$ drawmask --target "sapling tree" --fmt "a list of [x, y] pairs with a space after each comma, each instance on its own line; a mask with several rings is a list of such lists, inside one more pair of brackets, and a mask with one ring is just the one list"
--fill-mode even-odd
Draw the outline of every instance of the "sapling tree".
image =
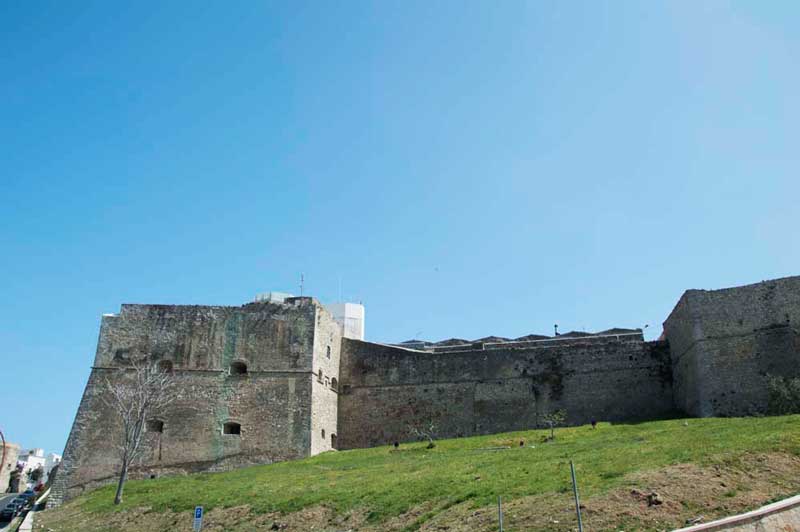
[[542, 420], [547, 426], [550, 430], [549, 440], [555, 440], [555, 427], [561, 425], [565, 422], [567, 414], [565, 410], [560, 409], [551, 412], [542, 416]]
[[146, 360], [138, 360], [130, 359], [130, 365], [119, 369], [120, 376], [112, 382], [106, 379], [105, 386], [104, 402], [116, 415], [122, 428], [118, 434], [116, 444], [121, 462], [120, 472], [114, 503], [121, 504], [124, 485], [127, 479], [129, 467], [136, 461], [142, 450], [142, 441], [147, 421], [160, 413], [177, 398], [175, 380], [172, 373], [155, 363], [151, 363]]
[[420, 441], [427, 440], [428, 442], [427, 448], [431, 449], [435, 447], [436, 432], [437, 428], [434, 422], [432, 420], [427, 423], [413, 423], [409, 425], [409, 432], [417, 437]]

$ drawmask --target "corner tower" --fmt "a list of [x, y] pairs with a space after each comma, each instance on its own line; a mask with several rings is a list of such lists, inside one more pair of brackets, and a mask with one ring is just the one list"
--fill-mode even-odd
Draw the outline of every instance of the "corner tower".
[[104, 383], [120, 379], [132, 359], [145, 359], [173, 372], [181, 397], [148, 423], [140, 461], [131, 468], [131, 478], [205, 471], [217, 471], [304, 457], [331, 449], [335, 443], [340, 337], [340, 329], [326, 309], [311, 297], [288, 297], [281, 302], [255, 302], [238, 307], [150, 305], [122, 305], [119, 315], [103, 315], [94, 363], [67, 442], [62, 463], [48, 505], [52, 507], [84, 491], [114, 481], [121, 462], [112, 444], [120, 429], [116, 413], [106, 405]]
[[765, 413], [768, 407], [767, 376], [800, 377], [800, 275], [743, 286], [716, 290], [689, 290], [684, 293], [664, 324], [665, 333], [670, 345], [676, 407], [693, 416], [733, 416]]

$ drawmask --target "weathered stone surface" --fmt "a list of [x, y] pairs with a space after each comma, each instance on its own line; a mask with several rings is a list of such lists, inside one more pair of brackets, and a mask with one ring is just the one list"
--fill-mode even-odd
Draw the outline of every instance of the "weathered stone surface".
[[[677, 409], [699, 416], [762, 413], [767, 407], [767, 375], [800, 376], [800, 276], [729, 289], [712, 291], [686, 291], [665, 323], [666, 341], [645, 342], [640, 330], [612, 329], [599, 334], [571, 333], [553, 338], [532, 335], [514, 340], [490, 336], [477, 341], [409, 342], [396, 346], [345, 339], [329, 312], [312, 298], [289, 298], [283, 303], [258, 302], [238, 307], [146, 305], [123, 305], [120, 314], [103, 317], [93, 368], [71, 430], [49, 502], [50, 507], [85, 490], [114, 480], [119, 461], [114, 445], [119, 422], [103, 401], [103, 382], [117, 379], [129, 359], [142, 356], [171, 365], [183, 396], [158, 418], [164, 431], [148, 433], [142, 460], [131, 472], [132, 477], [218, 470], [304, 457], [337, 448], [355, 448], [415, 439], [410, 427], [435, 424], [437, 437], [456, 437], [541, 427], [544, 415], [564, 408], [569, 425], [593, 420], [634, 421], [667, 416]], [[239, 423], [241, 435], [223, 434], [225, 422]], [[244, 375], [230, 370], [236, 366], [246, 367]]]
[[791, 277], [751, 285], [720, 290], [690, 290], [685, 292], [664, 324], [665, 331], [671, 347], [676, 406], [689, 414], [699, 416], [720, 416], [747, 415], [765, 412], [767, 405], [767, 375], [790, 377], [800, 376], [800, 336], [797, 331], [800, 320], [800, 277]]
[[[127, 359], [144, 356], [153, 361], [170, 361], [182, 397], [157, 417], [163, 424], [163, 433], [147, 433], [140, 464], [131, 471], [131, 478], [199, 471], [211, 471], [298, 458], [331, 449], [330, 435], [336, 432], [336, 392], [331, 389], [331, 379], [337, 376], [340, 339], [338, 327], [325, 309], [311, 298], [292, 298], [286, 304], [256, 303], [238, 307], [123, 305], [119, 315], [103, 317], [95, 361], [65, 449], [63, 462], [52, 491], [51, 507], [85, 490], [113, 480], [120, 462], [115, 446], [118, 423], [115, 413], [103, 402], [104, 382], [119, 378]], [[228, 422], [241, 424], [241, 435], [223, 434], [223, 425]], [[246, 374], [230, 374], [232, 363], [245, 364]]]
[[673, 409], [669, 351], [663, 342], [644, 343], [641, 332], [631, 334], [575, 338], [529, 343], [502, 344], [495, 349], [474, 349], [436, 354], [371, 343], [343, 339], [341, 382], [343, 391], [339, 401], [339, 433], [341, 448], [362, 447], [413, 439], [410, 424], [434, 421], [439, 437], [456, 437], [524, 429], [543, 426], [542, 416], [558, 409], [566, 409], [569, 424], [585, 423], [593, 419], [616, 421], [650, 419], [670, 414]]
[[5, 449], [3, 464], [0, 464], [0, 493], [5, 493], [5, 491], [9, 486], [10, 477], [16, 466], [17, 461], [20, 449], [20, 445], [9, 442], [5, 442]]

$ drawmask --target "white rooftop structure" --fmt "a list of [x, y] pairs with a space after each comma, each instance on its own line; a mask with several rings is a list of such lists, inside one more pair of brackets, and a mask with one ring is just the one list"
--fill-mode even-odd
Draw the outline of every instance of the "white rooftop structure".
[[22, 464], [24, 473], [29, 473], [40, 466], [44, 469], [46, 461], [43, 448], [35, 448], [34, 449], [22, 450], [19, 453], [17, 460], [17, 465]]
[[[362, 304], [356, 303], [334, 303], [325, 305], [326, 309], [331, 313], [334, 319], [341, 327], [343, 336], [351, 339], [364, 340], [365, 334], [365, 308]], [[254, 301], [261, 302], [282, 303], [288, 298], [295, 297], [289, 293], [271, 291], [257, 294]]]
[[365, 309], [363, 305], [355, 303], [335, 303], [326, 305], [326, 307], [333, 316], [335, 321], [340, 325], [344, 337], [363, 341], [365, 332]]
[[257, 294], [255, 298], [255, 302], [262, 302], [283, 303], [287, 298], [294, 297], [291, 293], [273, 292]]
[[28, 456], [33, 456], [39, 458], [44, 458], [44, 450], [41, 448], [35, 448], [28, 450]]

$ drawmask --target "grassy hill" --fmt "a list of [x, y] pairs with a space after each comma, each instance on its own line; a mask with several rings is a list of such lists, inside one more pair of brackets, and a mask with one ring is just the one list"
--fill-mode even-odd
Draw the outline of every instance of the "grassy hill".
[[[742, 511], [800, 491], [800, 416], [671, 420], [625, 425], [598, 424], [598, 428], [584, 427], [557, 429], [554, 442], [544, 442], [545, 430], [439, 441], [433, 450], [419, 444], [327, 453], [301, 461], [260, 466], [229, 472], [128, 482], [123, 505], [114, 507], [112, 486], [81, 496], [60, 509], [40, 514], [39, 522], [54, 531], [167, 530], [191, 530], [191, 509], [200, 503], [208, 512], [204, 530], [401, 531], [423, 530], [480, 531], [496, 530], [496, 499], [501, 494], [506, 504], [506, 531], [569, 530], [575, 525], [568, 460], [575, 462], [587, 530], [665, 529], [680, 526], [688, 519], [703, 515], [705, 520]], [[647, 495], [655, 490], [663, 504], [648, 505]]]

